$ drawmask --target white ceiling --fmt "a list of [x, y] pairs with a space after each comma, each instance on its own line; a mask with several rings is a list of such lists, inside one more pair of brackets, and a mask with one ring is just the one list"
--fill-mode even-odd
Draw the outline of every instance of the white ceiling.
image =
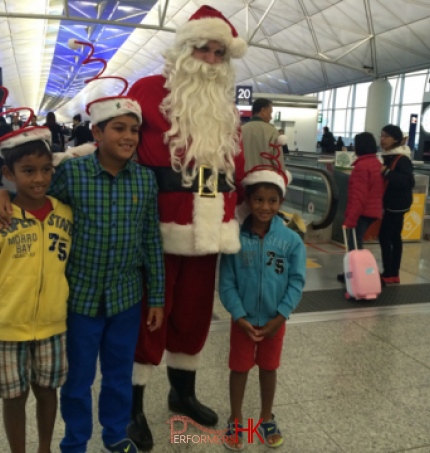
[[[105, 74], [124, 77], [132, 82], [145, 75], [162, 72], [163, 60], [161, 54], [171, 43], [174, 37], [172, 32], [183, 23], [204, 3], [223, 11], [249, 45], [248, 54], [241, 60], [235, 60], [238, 83], [253, 86], [255, 92], [294, 94], [312, 93], [333, 87], [430, 67], [430, 0], [161, 0], [155, 1], [142, 21], [126, 28], [131, 33], [110, 60]], [[51, 67], [53, 55], [61, 27], [66, 27], [79, 38], [86, 32], [97, 49], [107, 45], [88, 31], [91, 20], [97, 23], [101, 6], [108, 4], [130, 11], [144, 0], [111, 1], [73, 0], [73, 8], [80, 4], [84, 7], [94, 5], [94, 15], [78, 18], [66, 0], [0, 0], [0, 65], [3, 69], [3, 83], [11, 92], [7, 103], [15, 106], [29, 106], [39, 110], [44, 99], [48, 77], [71, 77], [67, 70], [62, 67], [60, 76]], [[79, 93], [73, 92], [50, 100], [49, 109], [55, 110], [60, 120], [69, 120], [77, 112], [83, 113], [86, 103], [106, 93], [113, 94], [119, 90], [105, 82], [87, 85]], [[101, 24], [121, 29], [121, 21]]]

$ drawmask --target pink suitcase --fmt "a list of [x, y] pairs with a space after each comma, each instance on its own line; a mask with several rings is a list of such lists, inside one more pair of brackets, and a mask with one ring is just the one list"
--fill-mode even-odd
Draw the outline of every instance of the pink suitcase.
[[[347, 292], [344, 296], [348, 299], [351, 297], [355, 299], [362, 299], [369, 300], [376, 299], [381, 292], [381, 282], [378, 267], [375, 258], [371, 252], [366, 249], [349, 251], [346, 232], [346, 228], [343, 228], [344, 239], [347, 252], [344, 257], [344, 268], [346, 287]], [[352, 230], [355, 247], [357, 248], [355, 229]]]

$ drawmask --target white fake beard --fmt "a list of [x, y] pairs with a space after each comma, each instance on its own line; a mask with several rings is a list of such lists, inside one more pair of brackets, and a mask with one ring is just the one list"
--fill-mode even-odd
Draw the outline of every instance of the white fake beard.
[[206, 186], [213, 191], [213, 184], [219, 173], [224, 173], [228, 184], [234, 189], [234, 156], [239, 153], [239, 116], [234, 103], [234, 72], [229, 62], [211, 65], [189, 55], [183, 55], [178, 58], [175, 63], [170, 65], [165, 86], [170, 92], [159, 108], [171, 124], [171, 129], [164, 135], [165, 143], [169, 144], [172, 168], [182, 174], [182, 180], [185, 187], [191, 186], [200, 165], [206, 165], [212, 169], [212, 176], [208, 180]]

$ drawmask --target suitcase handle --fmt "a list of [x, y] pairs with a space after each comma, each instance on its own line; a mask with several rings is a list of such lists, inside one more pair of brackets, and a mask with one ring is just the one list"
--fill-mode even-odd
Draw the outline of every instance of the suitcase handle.
[[[346, 231], [348, 228], [344, 225], [343, 224], [342, 228], [344, 240], [345, 248], [346, 246], [346, 250], [347, 254], [350, 250], [349, 249]], [[354, 245], [356, 250], [358, 249], [357, 243], [356, 234], [355, 228], [351, 228], [351, 229], [353, 236]]]

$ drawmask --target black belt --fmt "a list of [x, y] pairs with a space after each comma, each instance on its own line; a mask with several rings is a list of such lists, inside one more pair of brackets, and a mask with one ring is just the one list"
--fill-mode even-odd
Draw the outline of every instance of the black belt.
[[146, 167], [154, 172], [157, 180], [158, 188], [160, 192], [195, 192], [205, 197], [215, 197], [217, 192], [229, 192], [233, 189], [227, 184], [225, 174], [219, 174], [218, 177], [216, 190], [212, 191], [206, 187], [206, 181], [212, 174], [210, 167], [202, 166], [199, 167], [199, 171], [189, 188], [182, 185], [182, 174], [175, 171], [170, 167], [158, 166], [150, 166]]

